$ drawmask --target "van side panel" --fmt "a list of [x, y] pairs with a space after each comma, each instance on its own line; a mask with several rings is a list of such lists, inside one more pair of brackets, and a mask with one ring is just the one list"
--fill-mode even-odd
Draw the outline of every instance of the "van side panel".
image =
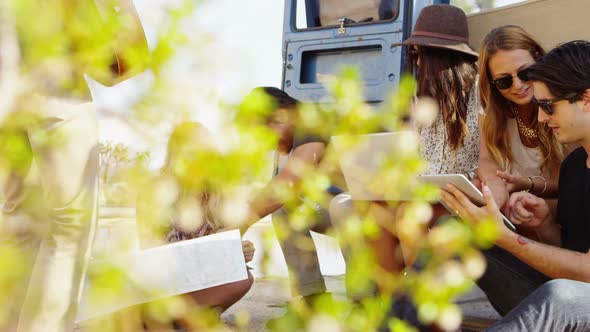
[[542, 46], [548, 50], [561, 43], [577, 39], [590, 39], [590, 20], [587, 16], [590, 12], [590, 0], [530, 0], [525, 2], [475, 14], [468, 16], [470, 35], [470, 44], [475, 50], [479, 50], [482, 41], [486, 34], [493, 28], [504, 25], [517, 25], [523, 28], [539, 41]]

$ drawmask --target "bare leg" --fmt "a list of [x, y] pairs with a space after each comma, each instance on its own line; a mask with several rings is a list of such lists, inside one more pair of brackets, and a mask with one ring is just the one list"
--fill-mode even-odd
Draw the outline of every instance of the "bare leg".
[[[404, 236], [403, 232], [396, 232], [400, 242], [400, 246], [402, 250], [405, 266], [412, 266], [414, 263], [422, 247], [425, 233], [433, 227], [437, 220], [444, 215], [449, 215], [448, 211], [440, 204], [432, 204], [432, 216], [427, 224], [427, 228], [422, 230], [423, 232], [418, 235], [414, 234], [410, 236]], [[394, 220], [396, 229], [400, 227], [397, 223], [399, 219], [396, 215], [390, 220]]]
[[[290, 224], [288, 218], [289, 212], [285, 207], [275, 212], [272, 217], [272, 223], [284, 256], [289, 272], [289, 278], [291, 289], [293, 295], [312, 296], [326, 292], [326, 285], [321, 271], [316, 248], [308, 228], [297, 230]], [[315, 218], [317, 226], [329, 224], [329, 217], [327, 211], [322, 209], [317, 211]]]
[[[366, 243], [374, 254], [378, 264], [383, 270], [392, 274], [397, 274], [406, 266], [411, 266], [415, 260], [421, 246], [422, 234], [413, 234], [404, 236], [404, 232], [399, 232], [401, 225], [398, 225], [399, 217], [403, 210], [403, 203], [395, 207], [390, 206], [384, 202], [353, 202], [348, 192], [337, 195], [331, 202], [330, 207], [330, 214], [331, 220], [337, 229], [341, 230], [345, 228], [345, 223], [352, 220], [359, 220], [358, 217], [367, 215], [372, 217], [380, 227], [380, 231], [377, 237], [370, 239], [366, 239]], [[443, 215], [448, 213], [444, 207], [438, 203], [433, 206], [433, 214], [432, 218], [428, 224], [430, 226]], [[341, 243], [344, 254], [348, 251], [350, 243]]]
[[[78, 330], [83, 331], [157, 331], [172, 331], [176, 325], [184, 326], [188, 329], [192, 324], [183, 317], [170, 317], [164, 321], [154, 318], [149, 312], [144, 304], [127, 308], [108, 315], [85, 322]], [[207, 307], [215, 308], [222, 312], [226, 310], [243, 297], [249, 290], [253, 284], [254, 280], [252, 275], [248, 270], [248, 279], [221, 285], [182, 295], [190, 297], [190, 302]]]
[[[330, 219], [334, 227], [340, 232], [346, 228], [345, 223], [353, 220], [362, 221], [358, 217], [367, 215], [372, 217], [380, 227], [380, 231], [377, 237], [364, 240], [374, 254], [378, 265], [387, 272], [399, 272], [403, 267], [403, 260], [400, 252], [398, 239], [393, 234], [393, 222], [395, 219], [395, 210], [391, 208], [383, 202], [375, 202], [353, 201], [349, 193], [341, 193], [332, 199], [329, 210], [330, 214]], [[352, 256], [351, 247], [352, 243], [341, 242], [341, 244], [347, 265]]]
[[[250, 289], [254, 281], [252, 274], [248, 270], [248, 278], [244, 280], [212, 287], [205, 289], [185, 294], [183, 296], [189, 296], [193, 303], [206, 307], [218, 309], [220, 313], [226, 310], [243, 297]], [[188, 331], [192, 325], [185, 317], [178, 317], [171, 321], [161, 322], [152, 318], [143, 311], [143, 321], [146, 331], [155, 331], [170, 330], [176, 325], [185, 327]]]
[[247, 279], [231, 283], [221, 285], [193, 292], [187, 294], [197, 303], [204, 306], [219, 308], [222, 312], [226, 310], [243, 297], [251, 288], [254, 282], [254, 278], [248, 270], [248, 277]]
[[378, 264], [384, 271], [392, 273], [399, 273], [405, 266], [399, 239], [394, 234], [395, 210], [392, 208], [382, 203], [372, 203], [368, 210], [368, 215], [375, 219], [380, 228], [380, 232], [376, 238], [367, 239], [367, 244], [373, 251]]

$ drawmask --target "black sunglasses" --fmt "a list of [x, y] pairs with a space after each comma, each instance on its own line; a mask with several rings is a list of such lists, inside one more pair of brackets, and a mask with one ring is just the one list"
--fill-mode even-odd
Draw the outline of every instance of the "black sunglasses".
[[532, 103], [543, 110], [547, 115], [552, 115], [554, 112], [552, 105], [553, 104], [560, 101], [565, 100], [569, 101], [571, 103], [575, 102], [578, 98], [579, 94], [575, 92], [571, 93], [569, 93], [563, 96], [550, 99], [551, 100], [537, 100], [534, 96], [532, 99]]
[[518, 71], [516, 75], [508, 76], [504, 76], [495, 80], [491, 81], [491, 83], [501, 90], [505, 90], [509, 88], [513, 85], [513, 77], [518, 76], [519, 79], [524, 82], [528, 82], [529, 80], [528, 74], [529, 72], [528, 68], [521, 69], [523, 70]]

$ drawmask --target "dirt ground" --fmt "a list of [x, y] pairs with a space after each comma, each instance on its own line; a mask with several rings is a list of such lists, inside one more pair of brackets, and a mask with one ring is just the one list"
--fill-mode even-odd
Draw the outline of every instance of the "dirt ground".
[[[230, 324], [236, 319], [236, 315], [241, 312], [247, 312], [250, 318], [248, 331], [266, 331], [265, 325], [267, 321], [273, 318], [278, 317], [284, 313], [286, 304], [291, 298], [287, 278], [277, 277], [265, 277], [263, 278], [257, 278], [252, 288], [246, 296], [222, 315], [222, 319]], [[471, 292], [460, 298], [458, 302], [463, 310], [464, 315], [468, 321], [465, 327], [471, 327], [476, 331], [478, 326], [484, 325], [491, 320], [499, 318], [499, 316], [491, 306], [482, 292], [475, 285]], [[326, 284], [328, 291], [332, 292], [333, 296], [340, 299], [346, 298], [343, 276], [325, 276]], [[463, 331], [471, 330], [464, 328]]]

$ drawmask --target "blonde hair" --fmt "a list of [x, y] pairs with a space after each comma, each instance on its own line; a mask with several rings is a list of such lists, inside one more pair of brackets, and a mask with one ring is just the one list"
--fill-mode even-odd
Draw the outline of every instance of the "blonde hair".
[[186, 154], [199, 150], [199, 144], [203, 144], [211, 134], [206, 127], [196, 122], [184, 122], [174, 128], [171, 134], [168, 142], [166, 160], [161, 170], [161, 174], [165, 176], [170, 176], [175, 179], [179, 189], [179, 193], [178, 198], [174, 205], [178, 208], [178, 205], [193, 197], [197, 199], [203, 218], [199, 224], [207, 223], [214, 231], [222, 227], [221, 217], [222, 199], [223, 195], [216, 190], [208, 189], [204, 191], [197, 191], [182, 183], [178, 178], [174, 171], [175, 163]]
[[[512, 105], [510, 101], [503, 97], [496, 87], [491, 84], [492, 79], [489, 67], [489, 60], [500, 50], [527, 50], [536, 62], [545, 54], [544, 49], [524, 30], [518, 26], [506, 25], [494, 29], [487, 34], [481, 45], [479, 61], [479, 84], [481, 104], [486, 113], [481, 130], [487, 144], [487, 148], [495, 161], [504, 169], [510, 164], [514, 162], [507, 126], [509, 117], [513, 117], [512, 113], [505, 111], [511, 109]], [[550, 169], [554, 167], [558, 167], [563, 157], [562, 147], [550, 130], [540, 122], [536, 122], [534, 127], [540, 142], [539, 148], [543, 156], [542, 169]]]

